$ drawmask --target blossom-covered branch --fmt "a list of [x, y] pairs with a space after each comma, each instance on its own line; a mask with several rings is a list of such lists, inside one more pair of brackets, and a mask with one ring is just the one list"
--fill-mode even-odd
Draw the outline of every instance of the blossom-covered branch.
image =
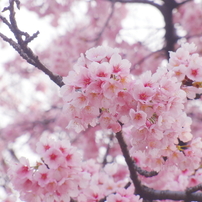
[[[136, 193], [136, 194], [140, 195], [143, 199], [156, 200], [163, 200], [167, 199], [176, 200], [185, 200], [185, 201], [189, 200], [193, 200], [198, 201], [202, 200], [202, 193], [192, 193], [201, 189], [202, 185], [200, 184], [194, 187], [188, 188], [187, 190], [183, 191], [160, 190], [156, 190], [143, 185], [141, 183], [138, 178], [137, 171], [137, 167], [132, 165], [134, 164], [134, 163], [130, 156], [129, 152], [128, 151], [127, 146], [123, 138], [122, 133], [123, 132], [118, 132], [116, 135], [116, 137], [118, 141], [129, 170], [130, 172], [130, 177], [135, 187]], [[156, 174], [152, 175], [155, 176], [155, 175]]]

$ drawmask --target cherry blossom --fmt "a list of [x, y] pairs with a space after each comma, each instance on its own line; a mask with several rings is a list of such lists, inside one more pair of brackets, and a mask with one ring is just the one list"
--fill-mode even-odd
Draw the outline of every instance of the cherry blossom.
[[[20, 54], [3, 65], [0, 72], [1, 90], [0, 109], [1, 113], [0, 146], [1, 155], [0, 174], [1, 190], [5, 193], [0, 199], [5, 202], [11, 202], [19, 200], [32, 202], [119, 202], [130, 202], [150, 200], [159, 201], [201, 201], [201, 161], [202, 155], [201, 122], [202, 64], [201, 33], [201, 20], [202, 12], [198, 1], [174, 0], [144, 1], [140, 10], [147, 19], [144, 24], [140, 18], [138, 1], [104, 1], [100, 0], [84, 1], [73, 0], [69, 1], [23, 1], [11, 0], [2, 6], [1, 24], [8, 27], [13, 35], [5, 34], [3, 28], [0, 34], [2, 51], [7, 50], [6, 42]], [[34, 48], [34, 43], [38, 41], [43, 33], [42, 29], [30, 36], [29, 30], [18, 27], [21, 22], [15, 15], [21, 12], [25, 7], [54, 29], [54, 37], [47, 28], [47, 44], [45, 39]], [[153, 23], [154, 15], [150, 16], [150, 12], [144, 12], [145, 3], [159, 11], [159, 18]], [[160, 20], [161, 15], [163, 23], [159, 26], [156, 22]], [[139, 33], [146, 29], [146, 35]], [[31, 157], [33, 153], [37, 160]], [[3, 54], [2, 59], [7, 59]]]
[[[30, 166], [27, 160], [23, 158], [21, 163], [15, 168], [11, 168], [10, 172], [15, 186], [21, 178], [21, 186], [19, 190], [21, 193], [22, 199], [27, 200], [29, 199], [34, 201], [38, 201], [49, 200], [49, 198], [53, 197], [52, 201], [57, 200], [64, 200], [69, 201], [71, 197], [76, 197], [79, 193], [79, 189], [84, 188], [88, 185], [89, 176], [87, 172], [83, 172], [80, 166], [81, 160], [80, 154], [74, 150], [74, 147], [70, 145], [67, 141], [65, 141], [66, 145], [62, 142], [57, 142], [49, 138], [49, 142], [52, 146], [44, 152], [39, 149], [39, 153], [41, 156], [42, 162], [38, 163], [34, 166]], [[45, 135], [38, 144], [40, 146], [44, 140], [45, 137], [48, 138]], [[66, 190], [69, 190], [67, 194]]]

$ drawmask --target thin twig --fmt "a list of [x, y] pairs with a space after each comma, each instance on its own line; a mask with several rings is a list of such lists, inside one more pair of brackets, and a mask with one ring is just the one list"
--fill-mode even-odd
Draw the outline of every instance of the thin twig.
[[[118, 141], [120, 146], [127, 165], [129, 170], [131, 179], [135, 187], [135, 194], [141, 195], [140, 196], [141, 198], [151, 200], [162, 200], [169, 199], [173, 200], [198, 201], [202, 201], [202, 193], [192, 193], [190, 190], [190, 189], [183, 191], [160, 190], [156, 190], [143, 185], [141, 183], [138, 178], [137, 173], [134, 166], [133, 165], [134, 163], [132, 159], [129, 154], [126, 143], [125, 142], [122, 135], [122, 134], [121, 130], [120, 132], [116, 133], [116, 137]], [[202, 187], [201, 186], [200, 184], [199, 187], [192, 188], [191, 190], [194, 191], [198, 188], [198, 189]]]
[[109, 22], [113, 15], [114, 11], [115, 0], [111, 0], [111, 11], [102, 28], [100, 32], [99, 33], [98, 35], [97, 33], [97, 37], [93, 39], [89, 40], [86, 41], [91, 42], [96, 41], [96, 44], [94, 45], [98, 45], [98, 42], [102, 35], [109, 23]]
[[186, 3], [193, 1], [194, 0], [188, 0], [178, 3], [177, 7], [178, 7]]
[[158, 172], [154, 171], [149, 171], [151, 172], [141, 169], [143, 168], [138, 167], [134, 162], [134, 165], [135, 169], [138, 173], [139, 174], [146, 177], [152, 177], [158, 175]]
[[109, 138], [109, 142], [107, 146], [105, 154], [103, 159], [102, 166], [104, 167], [107, 163], [107, 157], [109, 153], [110, 149], [110, 144], [114, 137], [114, 136], [112, 133]]
[[132, 72], [133, 68], [134, 70], [136, 66], [141, 64], [142, 63], [147, 59], [151, 57], [153, 55], [159, 52], [164, 51], [164, 49], [159, 49], [161, 50], [158, 50], [154, 52], [152, 52], [147, 55], [141, 59], [136, 63], [135, 63], [131, 69]]

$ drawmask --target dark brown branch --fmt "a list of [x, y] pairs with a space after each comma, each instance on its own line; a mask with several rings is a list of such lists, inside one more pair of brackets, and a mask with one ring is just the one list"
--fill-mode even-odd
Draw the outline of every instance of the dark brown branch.
[[107, 0], [110, 1], [124, 3], [137, 3], [148, 4], [153, 6], [159, 9], [161, 8], [161, 5], [158, 4], [152, 1], [146, 0]]
[[[37, 32], [31, 36], [27, 33], [22, 31], [18, 28], [17, 23], [15, 17], [14, 5], [16, 2], [17, 7], [20, 8], [20, 4], [19, 0], [10, 0], [10, 5], [3, 10], [5, 11], [9, 10], [8, 11], [10, 12], [9, 19], [10, 17], [10, 22], [8, 22], [5, 18], [1, 16], [0, 18], [9, 28], [14, 35], [17, 42], [14, 41], [14, 40], [7, 37], [1, 33], [0, 32], [0, 37], [5, 41], [11, 45], [20, 55], [23, 59], [24, 59], [30, 64], [34, 66], [42, 71], [49, 76], [49, 78], [59, 86], [63, 86], [64, 84], [61, 76], [54, 74], [42, 64], [38, 57], [32, 51], [28, 46], [28, 42], [29, 43], [38, 36], [39, 32]], [[25, 39], [22, 38], [25, 37]]]
[[190, 201], [188, 200], [197, 201], [202, 201], [202, 194], [200, 193], [190, 193], [190, 194], [185, 191], [179, 191], [161, 190], [155, 190], [151, 188], [149, 188], [145, 186], [143, 186], [141, 198], [142, 196], [144, 199], [161, 200], [169, 199], [174, 200], [181, 200]]
[[141, 182], [139, 181], [137, 173], [134, 166], [134, 162], [130, 156], [129, 152], [127, 148], [127, 146], [123, 138], [121, 130], [120, 132], [116, 133], [116, 137], [118, 141], [122, 151], [124, 157], [130, 173], [130, 177], [134, 185], [136, 194], [142, 193], [141, 192], [142, 188], [141, 186]]
[[102, 166], [104, 167], [107, 163], [107, 157], [109, 153], [110, 149], [110, 145], [114, 137], [114, 136], [112, 133], [109, 138], [109, 142], [107, 146], [105, 154], [103, 159]]
[[186, 3], [193, 1], [194, 0], [185, 0], [184, 2], [178, 3], [177, 7], [178, 7]]
[[36, 38], [37, 38], [37, 37], [39, 33], [39, 31], [38, 31], [31, 36], [26, 37], [25, 42], [25, 43], [29, 43], [30, 42]]
[[202, 36], [202, 33], [198, 34], [192, 35], [181, 37], [181, 38], [185, 38], [186, 37], [186, 39], [197, 38]]
[[168, 59], [169, 57], [169, 51], [174, 51], [174, 46], [177, 41], [179, 38], [176, 33], [176, 30], [174, 26], [173, 19], [173, 10], [179, 5], [174, 1], [176, 0], [163, 0], [164, 2], [161, 9], [159, 9], [159, 10], [163, 16], [165, 23], [165, 44], [164, 48], [166, 52], [167, 56]]
[[0, 15], [0, 19], [4, 22], [2, 23], [6, 24], [11, 31], [12, 33], [13, 31], [12, 26], [11, 25], [5, 17], [1, 16]]
[[151, 172], [142, 169], [139, 167], [134, 163], [135, 170], [139, 173], [137, 174], [139, 174], [146, 177], [152, 177], [158, 175], [158, 172], [154, 171], [149, 171]]
[[5, 41], [9, 43], [19, 54], [22, 58], [26, 60], [29, 64], [35, 65], [35, 62], [27, 56], [27, 55], [21, 48], [19, 44], [14, 41], [10, 38], [7, 37], [1, 33], [0, 32], [0, 37]]
[[9, 149], [9, 151], [13, 159], [17, 162], [19, 162], [19, 160], [16, 155], [13, 149]]
[[187, 188], [186, 191], [188, 193], [192, 193], [197, 191], [202, 190], [202, 184], [198, 184], [198, 185], [191, 187]]

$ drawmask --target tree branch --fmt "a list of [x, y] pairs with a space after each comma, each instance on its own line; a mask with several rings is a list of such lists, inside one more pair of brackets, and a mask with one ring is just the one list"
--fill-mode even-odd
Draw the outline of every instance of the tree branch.
[[188, 2], [194, 1], [192, 0], [185, 0], [184, 2], [178, 3], [177, 7], [178, 7]]
[[192, 193], [197, 191], [202, 190], [202, 184], [198, 184], [198, 185], [191, 187], [187, 188], [186, 191], [188, 193]]
[[146, 177], [152, 177], [158, 175], [158, 172], [154, 171], [149, 171], [151, 172], [141, 169], [143, 168], [139, 167], [134, 163], [135, 170], [139, 173], [137, 174], [139, 174]]
[[109, 142], [106, 148], [106, 150], [105, 154], [103, 158], [102, 166], [104, 167], [107, 163], [107, 157], [109, 153], [111, 146], [112, 145], [110, 145], [114, 137], [114, 136], [112, 133], [109, 138]]
[[140, 197], [146, 200], [163, 200], [167, 199], [176, 200], [195, 201], [202, 201], [202, 193], [191, 193], [201, 189], [202, 185], [198, 185], [194, 187], [188, 189], [184, 191], [180, 191], [160, 190], [156, 190], [143, 185], [141, 183], [138, 178], [137, 172], [136, 168], [127, 148], [127, 146], [123, 138], [122, 133], [121, 131], [115, 134], [120, 146], [127, 165], [129, 170], [131, 179], [135, 187], [135, 194], [141, 195], [140, 196]]
[[124, 157], [130, 173], [130, 177], [134, 185], [136, 194], [142, 193], [141, 192], [142, 188], [141, 186], [141, 182], [139, 181], [137, 173], [134, 166], [134, 162], [130, 156], [129, 152], [127, 148], [127, 146], [123, 138], [121, 130], [120, 132], [116, 133], [116, 137], [118, 141], [122, 151]]
[[202, 201], [202, 193], [192, 193], [190, 194], [185, 191], [179, 191], [161, 190], [155, 190], [151, 188], [149, 188], [145, 186], [143, 186], [142, 189], [142, 193], [141, 197], [145, 199], [159, 200], [163, 200], [168, 199], [175, 200], [196, 201]]
[[[50, 79], [54, 82], [60, 87], [64, 85], [64, 82], [62, 81], [62, 77], [53, 73], [42, 64], [38, 57], [32, 51], [28, 46], [28, 42], [29, 43], [38, 36], [39, 32], [34, 33], [31, 37], [27, 32], [23, 32], [18, 28], [17, 23], [15, 17], [14, 4], [15, 2], [19, 10], [20, 6], [20, 2], [17, 0], [10, 0], [10, 5], [2, 10], [5, 11], [9, 11], [10, 13], [9, 17], [10, 21], [9, 23], [8, 20], [2, 16], [0, 16], [0, 19], [4, 22], [2, 23], [6, 24], [14, 35], [17, 42], [16, 42], [12, 39], [5, 36], [4, 34], [0, 33], [0, 37], [5, 41], [11, 45], [20, 55], [23, 59], [24, 59], [30, 64], [34, 66], [42, 71], [47, 75], [48, 75]], [[25, 39], [22, 38], [25, 37]]]
[[161, 5], [158, 4], [152, 1], [146, 0], [107, 0], [110, 1], [124, 3], [137, 3], [148, 4], [153, 6], [159, 9], [161, 9]]

